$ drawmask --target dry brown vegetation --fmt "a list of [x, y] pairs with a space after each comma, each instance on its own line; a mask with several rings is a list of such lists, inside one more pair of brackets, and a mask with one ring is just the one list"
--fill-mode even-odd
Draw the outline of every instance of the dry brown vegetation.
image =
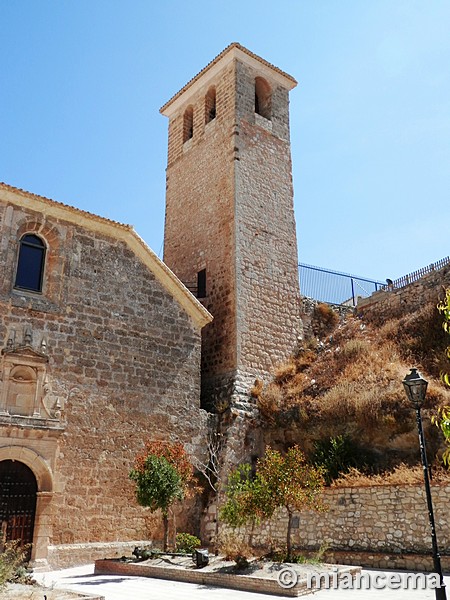
[[425, 306], [421, 311], [376, 326], [349, 315], [340, 323], [329, 315], [330, 307], [318, 309], [320, 324], [312, 330], [326, 332], [320, 341], [311, 340], [304, 344], [289, 361], [276, 369], [272, 382], [258, 389], [255, 395], [267, 434], [272, 444], [285, 447], [297, 443], [310, 456], [315, 442], [340, 435], [347, 435], [361, 447], [370, 451], [374, 457], [371, 467], [374, 472], [393, 469], [403, 463], [411, 466], [419, 460], [415, 414], [407, 400], [401, 382], [412, 366], [418, 367], [429, 382], [427, 397], [423, 412], [429, 459], [433, 462], [441, 449], [443, 441], [437, 428], [429, 420], [438, 407], [450, 404], [450, 391], [440, 382], [439, 373], [448, 366], [445, 350], [448, 341], [442, 328], [442, 320], [435, 306]]
[[[332, 487], [364, 487], [380, 485], [412, 485], [423, 484], [423, 469], [421, 465], [410, 466], [402, 463], [389, 472], [384, 472], [380, 474], [372, 474], [369, 476], [361, 472], [357, 469], [353, 468], [347, 473], [343, 475], [332, 483]], [[450, 475], [449, 471], [441, 467], [436, 467], [432, 473], [432, 483], [437, 484], [448, 484], [450, 481]]]

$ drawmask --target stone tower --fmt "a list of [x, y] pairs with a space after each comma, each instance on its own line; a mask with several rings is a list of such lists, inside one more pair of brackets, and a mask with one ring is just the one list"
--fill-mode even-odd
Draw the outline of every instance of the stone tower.
[[161, 113], [169, 118], [168, 164], [167, 168], [164, 261], [187, 286], [197, 289], [197, 295], [214, 317], [213, 322], [204, 328], [202, 342], [202, 406], [209, 408], [219, 401], [245, 402], [256, 378], [267, 379], [273, 368], [293, 351], [301, 328], [296, 236], [294, 215], [289, 123], [289, 91], [297, 84], [293, 78], [237, 43], [232, 43], [161, 108]]

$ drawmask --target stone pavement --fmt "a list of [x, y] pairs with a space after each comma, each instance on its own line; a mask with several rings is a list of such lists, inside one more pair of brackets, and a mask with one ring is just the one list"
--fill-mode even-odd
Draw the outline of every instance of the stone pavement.
[[[201, 600], [202, 598], [212, 600], [260, 600], [264, 598], [278, 600], [285, 597], [260, 594], [206, 586], [146, 578], [117, 576], [93, 575], [93, 564], [69, 569], [35, 574], [36, 580], [48, 586], [103, 595], [108, 600]], [[409, 589], [391, 590], [359, 590], [329, 589], [314, 593], [317, 600], [341, 600], [345, 598], [349, 600], [394, 600], [435, 600], [435, 590], [413, 590]], [[373, 576], [377, 574], [390, 574], [394, 573], [364, 569], [363, 573], [367, 573]], [[450, 576], [445, 577], [449, 600], [450, 600]]]

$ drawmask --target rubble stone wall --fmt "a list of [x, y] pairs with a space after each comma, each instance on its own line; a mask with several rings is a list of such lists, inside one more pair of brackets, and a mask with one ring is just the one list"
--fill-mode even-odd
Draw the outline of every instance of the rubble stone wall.
[[[327, 559], [346, 564], [360, 564], [383, 568], [411, 568], [426, 569], [430, 567], [431, 539], [424, 485], [399, 485], [395, 486], [384, 486], [329, 488], [324, 492], [324, 501], [329, 511], [318, 513], [311, 511], [297, 514], [294, 518], [292, 537], [294, 547], [310, 552], [319, 550], [322, 545], [328, 546]], [[432, 485], [432, 493], [438, 542], [441, 553], [450, 557], [450, 524], [448, 518], [448, 499], [450, 492], [450, 485]], [[253, 546], [263, 548], [285, 545], [287, 526], [287, 511], [279, 510], [271, 520], [255, 527], [251, 533]], [[213, 539], [216, 507], [211, 505], [204, 516], [203, 533]], [[249, 529], [240, 532], [249, 535]], [[227, 527], [221, 526], [221, 531]]]
[[[192, 454], [204, 447], [206, 413], [200, 410], [200, 330], [174, 298], [124, 243], [96, 232], [28, 210], [0, 202], [1, 226], [0, 262], [3, 275], [0, 279], [0, 346], [4, 349], [13, 342], [20, 346], [28, 338], [29, 345], [48, 356], [46, 386], [58, 395], [62, 415], [56, 427], [48, 427], [48, 420], [5, 416], [0, 418], [0, 444], [29, 448], [43, 459], [52, 477], [52, 489], [45, 498], [45, 513], [40, 524], [50, 544], [57, 546], [76, 543], [126, 541], [160, 536], [160, 517], [137, 505], [133, 485], [128, 476], [135, 456], [147, 439], [180, 440]], [[19, 237], [22, 231], [37, 233], [48, 246], [42, 294], [13, 289]], [[178, 527], [183, 530], [193, 519], [193, 508], [179, 515]]]
[[391, 318], [399, 317], [405, 314], [419, 309], [429, 302], [437, 303], [444, 298], [446, 288], [450, 287], [450, 265], [447, 265], [442, 268], [431, 272], [423, 276], [416, 281], [398, 289], [384, 290], [377, 291], [368, 298], [364, 299], [358, 301], [357, 309], [357, 313], [365, 319], [378, 323], [382, 323]]

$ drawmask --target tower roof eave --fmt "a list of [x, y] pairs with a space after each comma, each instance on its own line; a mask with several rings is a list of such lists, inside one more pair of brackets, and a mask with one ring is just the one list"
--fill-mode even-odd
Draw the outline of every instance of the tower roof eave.
[[180, 104], [184, 102], [184, 98], [182, 99], [186, 91], [190, 90], [194, 93], [198, 87], [207, 84], [208, 80], [215, 76], [217, 72], [234, 59], [239, 59], [260, 69], [262, 73], [266, 72], [271, 78], [276, 80], [284, 87], [290, 91], [297, 85], [297, 81], [293, 77], [249, 50], [237, 42], [233, 42], [228, 46], [163, 105], [160, 110], [160, 113], [169, 117], [177, 110]]

